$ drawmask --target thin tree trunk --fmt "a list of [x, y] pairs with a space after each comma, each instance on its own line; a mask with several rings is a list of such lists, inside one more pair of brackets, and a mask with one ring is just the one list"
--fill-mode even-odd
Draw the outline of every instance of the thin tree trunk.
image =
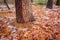
[[7, 0], [4, 0], [4, 2], [8, 9], [10, 9], [10, 7], [8, 5]]
[[32, 7], [31, 2], [31, 0], [15, 0], [16, 12], [16, 18], [18, 23], [23, 23], [33, 21], [35, 20], [32, 14], [32, 10], [31, 5]]
[[57, 0], [56, 5], [60, 5], [60, 0]]
[[46, 7], [50, 9], [54, 8], [53, 7], [53, 0], [48, 0]]

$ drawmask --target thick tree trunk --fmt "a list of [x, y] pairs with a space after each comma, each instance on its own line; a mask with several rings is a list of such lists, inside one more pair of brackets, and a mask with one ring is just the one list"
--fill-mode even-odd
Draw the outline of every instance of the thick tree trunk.
[[33, 21], [35, 20], [32, 14], [32, 10], [31, 5], [32, 7], [31, 2], [31, 0], [15, 0], [16, 12], [16, 18], [18, 23], [23, 23]]
[[53, 5], [53, 0], [48, 0], [46, 7], [50, 9], [52, 9]]
[[60, 6], [58, 5], [60, 5], [60, 0], [57, 0], [56, 5]]

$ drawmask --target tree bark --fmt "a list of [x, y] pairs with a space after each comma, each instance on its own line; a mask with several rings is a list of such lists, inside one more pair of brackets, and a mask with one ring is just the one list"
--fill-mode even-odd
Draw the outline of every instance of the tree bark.
[[48, 0], [46, 7], [47, 8], [52, 9], [53, 7], [53, 0]]
[[16, 13], [16, 18], [18, 23], [22, 23], [34, 21], [35, 20], [32, 14], [32, 10], [31, 6], [32, 8], [31, 1], [32, 0], [15, 0]]

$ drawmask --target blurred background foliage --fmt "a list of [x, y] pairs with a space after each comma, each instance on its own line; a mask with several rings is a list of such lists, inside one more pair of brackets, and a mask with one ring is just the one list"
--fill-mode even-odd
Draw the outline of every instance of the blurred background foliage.
[[47, 1], [48, 0], [37, 0], [35, 4], [38, 5], [46, 5]]
[[[38, 5], [39, 4], [46, 4], [46, 0], [32, 0], [34, 4]], [[8, 3], [13, 4], [14, 4], [15, 0], [7, 0]], [[0, 0], [0, 3], [4, 3], [4, 0]]]
[[[33, 4], [38, 5], [46, 5], [46, 4], [48, 0], [31, 0]], [[6, 1], [10, 4], [15, 4], [15, 0], [8, 0]], [[5, 0], [0, 0], [0, 5], [2, 3], [3, 5], [4, 1]], [[53, 0], [53, 1], [54, 1], [55, 0]], [[60, 1], [59, 0], [59, 2], [60, 2]]]

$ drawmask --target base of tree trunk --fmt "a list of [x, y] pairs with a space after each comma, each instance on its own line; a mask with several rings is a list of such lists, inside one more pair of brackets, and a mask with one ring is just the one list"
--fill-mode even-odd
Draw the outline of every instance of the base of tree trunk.
[[18, 23], [15, 21], [14, 25], [16, 26], [14, 27], [21, 28], [31, 28], [32, 26], [32, 22], [22, 23]]

